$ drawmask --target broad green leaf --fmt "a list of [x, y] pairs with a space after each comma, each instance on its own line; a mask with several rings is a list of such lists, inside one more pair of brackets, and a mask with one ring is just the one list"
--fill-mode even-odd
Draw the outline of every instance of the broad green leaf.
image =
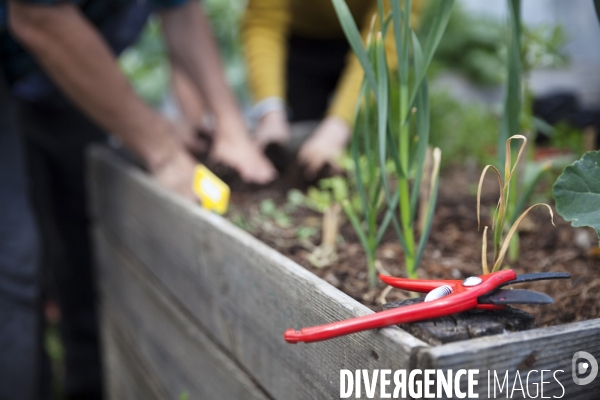
[[586, 226], [594, 228], [600, 239], [600, 151], [593, 151], [584, 154], [582, 158], [564, 169], [563, 173], [560, 175], [553, 188], [553, 194], [556, 204], [557, 212], [566, 220], [571, 222], [573, 227], [581, 227]]

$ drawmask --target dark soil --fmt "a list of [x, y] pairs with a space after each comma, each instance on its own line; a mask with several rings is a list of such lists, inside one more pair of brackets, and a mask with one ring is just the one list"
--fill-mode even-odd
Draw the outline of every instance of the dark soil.
[[[546, 208], [538, 208], [533, 210], [522, 224], [519, 260], [506, 263], [518, 273], [549, 271], [565, 271], [572, 274], [571, 280], [543, 281], [519, 286], [554, 296], [555, 304], [535, 307], [518, 307], [534, 315], [538, 326], [555, 325], [600, 317], [600, 260], [597, 249], [597, 238], [592, 230], [573, 228], [555, 212], [555, 228], [552, 224]], [[376, 311], [382, 310], [380, 295], [387, 286], [380, 281], [376, 289], [370, 290], [368, 285], [365, 255], [350, 224], [345, 219], [340, 231], [343, 240], [338, 244], [337, 259], [332, 265], [322, 268], [315, 268], [308, 259], [315, 246], [320, 245], [321, 215], [302, 207], [288, 213], [291, 224], [287, 226], [261, 214], [259, 207], [262, 200], [270, 198], [282, 208], [286, 200], [286, 193], [291, 184], [282, 181], [265, 188], [249, 187], [231, 181], [233, 192], [228, 217], [258, 238], [365, 305]], [[418, 273], [420, 279], [463, 279], [469, 276], [481, 274], [481, 251], [482, 231], [478, 231], [476, 212], [476, 187], [479, 177], [479, 171], [466, 172], [460, 168], [442, 172], [438, 204], [429, 240]], [[377, 254], [382, 268], [395, 276], [405, 276], [401, 247], [390, 230]], [[494, 178], [490, 175], [484, 188], [482, 203], [482, 225], [491, 225], [489, 218], [490, 208], [496, 205], [498, 193]], [[386, 297], [387, 302], [405, 299], [411, 295], [395, 288]], [[298, 227], [309, 227], [318, 232], [309, 239], [297, 239]]]

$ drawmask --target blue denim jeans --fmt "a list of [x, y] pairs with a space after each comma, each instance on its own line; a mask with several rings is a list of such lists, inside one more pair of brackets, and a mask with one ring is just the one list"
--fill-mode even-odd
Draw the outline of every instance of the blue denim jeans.
[[42, 399], [41, 386], [43, 368], [41, 302], [41, 270], [39, 262], [39, 247], [38, 235], [29, 196], [22, 149], [14, 118], [15, 113], [11, 98], [4, 83], [0, 78], [0, 400], [23, 400]]

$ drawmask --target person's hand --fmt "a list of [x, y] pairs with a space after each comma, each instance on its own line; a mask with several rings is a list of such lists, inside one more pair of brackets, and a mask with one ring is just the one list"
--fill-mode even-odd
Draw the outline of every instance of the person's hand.
[[171, 130], [174, 135], [184, 146], [187, 149], [194, 155], [201, 156], [207, 152], [209, 148], [209, 141], [213, 134], [207, 127], [199, 128], [181, 119], [173, 121]]
[[147, 147], [141, 155], [150, 173], [156, 178], [160, 185], [177, 193], [190, 200], [197, 200], [192, 188], [195, 166], [198, 164], [185, 148], [183, 144], [177, 137], [181, 126], [160, 116], [154, 115], [157, 117], [149, 127], [147, 132], [154, 140], [150, 142], [146, 142]]
[[181, 145], [175, 145], [168, 156], [159, 164], [150, 168], [150, 171], [162, 186], [175, 192], [190, 200], [196, 201], [197, 198], [192, 189], [192, 185], [194, 176], [194, 171], [197, 164], [195, 160], [190, 155]]
[[305, 167], [305, 172], [306, 178], [311, 179], [319, 172], [321, 168], [327, 164], [333, 165], [336, 158], [340, 156], [342, 151], [347, 144], [350, 137], [350, 128], [349, 124], [340, 118], [333, 116], [328, 116], [317, 127], [314, 133], [305, 142], [301, 147], [298, 153], [298, 162]]
[[250, 183], [262, 184], [266, 184], [274, 180], [277, 174], [276, 170], [270, 162], [260, 150], [257, 144], [248, 135], [243, 133], [247, 130], [242, 126], [238, 127], [227, 125], [223, 125], [217, 127], [210, 156], [214, 161], [222, 163], [235, 169], [238, 173], [243, 181]]
[[285, 111], [283, 110], [278, 110], [274, 111], [267, 112], [260, 120], [255, 131], [255, 139], [260, 149], [264, 149], [269, 143], [276, 143], [282, 145], [286, 145], [290, 138], [290, 128]]

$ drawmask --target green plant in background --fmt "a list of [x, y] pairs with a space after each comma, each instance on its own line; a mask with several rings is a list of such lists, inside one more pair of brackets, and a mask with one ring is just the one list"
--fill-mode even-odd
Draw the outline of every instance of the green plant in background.
[[[503, 61], [501, 52], [502, 47], [503, 27], [502, 23], [492, 18], [477, 16], [467, 11], [458, 3], [453, 9], [447, 26], [446, 33], [442, 39], [436, 52], [430, 70], [431, 77], [444, 69], [458, 71], [475, 83], [482, 85], [499, 84], [503, 78]], [[436, 11], [436, 2], [429, 2], [423, 17], [422, 23], [418, 33], [419, 37], [424, 37], [428, 32]]]
[[[522, 107], [521, 84], [521, 0], [508, 0], [509, 10], [508, 48], [507, 66], [506, 91], [504, 106], [504, 111], [501, 122], [500, 131], [498, 138], [498, 161], [500, 166], [505, 158], [505, 144], [510, 137], [520, 133], [520, 120]], [[507, 147], [506, 151], [510, 151], [511, 147]]]
[[[426, 73], [449, 19], [453, 4], [450, 0], [440, 2], [423, 47], [410, 26], [411, 0], [404, 0], [404, 12], [400, 0], [391, 1], [391, 12], [384, 16], [383, 0], [378, 1], [377, 23], [372, 24], [371, 32], [365, 48], [351, 13], [343, 0], [332, 0], [345, 34], [365, 73], [358, 103], [350, 148], [356, 166], [357, 188], [361, 204], [362, 213], [356, 213], [348, 200], [342, 201], [342, 206], [354, 228], [367, 255], [369, 281], [372, 288], [376, 283], [375, 252], [388, 225], [392, 224], [404, 251], [405, 268], [408, 276], [415, 278], [417, 268], [427, 240], [436, 201], [440, 158], [440, 150], [435, 148], [429, 200], [421, 206], [426, 208], [424, 229], [417, 240], [415, 219], [429, 139], [429, 100]], [[387, 63], [384, 43], [387, 35], [394, 35], [398, 70], [397, 78], [391, 78]], [[386, 206], [383, 219], [379, 219], [378, 202], [383, 191]], [[362, 158], [367, 160], [366, 178], [360, 168]], [[389, 178], [385, 171], [390, 161], [394, 168]], [[388, 32], [390, 22], [394, 22], [392, 32]], [[391, 85], [398, 86], [392, 91]]]
[[162, 32], [159, 21], [156, 17], [151, 17], [145, 27], [139, 39], [134, 45], [123, 52], [119, 58], [119, 63], [123, 71], [129, 79], [137, 93], [144, 99], [151, 104], [156, 106], [160, 104], [168, 90], [169, 82], [169, 68], [166, 56], [166, 52], [162, 38]]
[[241, 104], [250, 104], [250, 95], [246, 83], [246, 70], [243, 52], [240, 29], [243, 16], [246, 8], [247, 0], [203, 0], [202, 4], [205, 12], [211, 24], [212, 31], [215, 38], [218, 43], [225, 70], [227, 81], [234, 91]]
[[479, 103], [466, 103], [456, 99], [452, 94], [442, 90], [432, 90], [430, 94], [430, 111], [431, 115], [430, 144], [443, 149], [444, 155], [441, 166], [458, 165], [463, 166], [470, 163], [474, 163], [480, 167], [495, 161], [496, 151], [496, 139], [499, 126], [499, 119], [489, 106]]
[[[371, 182], [380, 180], [377, 178], [372, 180], [372, 160], [369, 160], [364, 154], [355, 159], [349, 153], [344, 153], [336, 160], [336, 164], [341, 167], [342, 175], [333, 176], [319, 180], [316, 185], [309, 187], [303, 205], [319, 213], [324, 213], [326, 209], [330, 207], [335, 203], [341, 203], [345, 200], [347, 200], [355, 213], [361, 214], [364, 212], [358, 189], [357, 174], [361, 179], [361, 186], [365, 187]], [[372, 195], [374, 200], [372, 208], [376, 210], [375, 214], [378, 214], [385, 209], [385, 199], [382, 187], [374, 188]], [[392, 163], [388, 162], [385, 170], [388, 178], [395, 168]]]
[[[513, 188], [511, 183], [518, 171], [518, 165], [527, 145], [527, 138], [522, 135], [514, 135], [507, 139], [505, 146], [505, 162], [503, 175], [499, 169], [492, 165], [487, 165], [482, 172], [478, 188], [477, 199], [477, 211], [478, 225], [480, 224], [481, 192], [484, 177], [488, 169], [492, 169], [495, 173], [497, 177], [500, 190], [500, 196], [496, 210], [493, 216], [493, 221], [492, 228], [494, 232], [493, 239], [494, 250], [493, 265], [492, 270], [489, 270], [487, 259], [487, 225], [484, 229], [482, 247], [482, 267], [484, 274], [498, 271], [501, 267], [513, 237], [516, 233], [519, 224], [532, 209], [538, 206], [544, 206], [548, 208], [552, 219], [553, 219], [553, 213], [551, 208], [548, 204], [542, 203], [535, 204], [531, 206], [522, 213], [512, 222], [507, 221], [507, 216], [512, 212], [511, 207], [507, 200], [510, 198]], [[514, 164], [512, 163], [511, 140], [523, 140], [518, 152]], [[506, 225], [507, 230], [506, 237], [503, 236]]]
[[[539, 127], [541, 121], [535, 121], [532, 109], [533, 97], [522, 77], [534, 68], [556, 66], [567, 59], [562, 54], [560, 48], [565, 39], [562, 31], [558, 28], [553, 31], [548, 31], [547, 27], [541, 27], [534, 29], [523, 29], [521, 21], [521, 0], [508, 0], [509, 15], [507, 32], [508, 36], [506, 51], [506, 75], [504, 108], [498, 137], [497, 166], [502, 172], [502, 164], [507, 156], [506, 152], [513, 152], [517, 149], [504, 145], [512, 136], [525, 132], [532, 132], [536, 123]], [[552, 162], [537, 163], [533, 162], [533, 151], [529, 151], [525, 156], [527, 173], [521, 173], [521, 179], [514, 179], [510, 181], [511, 188], [510, 195], [506, 196], [507, 209], [504, 217], [513, 226], [524, 210], [536, 187], [542, 178], [553, 166]], [[515, 232], [510, 242], [509, 260], [514, 261], [519, 257], [519, 233]], [[496, 235], [503, 233], [497, 231]]]
[[[159, 19], [155, 17], [151, 17], [137, 42], [121, 54], [119, 61], [121, 68], [128, 77], [137, 93], [149, 103], [156, 106], [162, 102], [169, 89], [170, 75], [167, 55], [162, 36], [162, 32]], [[202, 2], [203, 8], [210, 22], [213, 34], [218, 44], [223, 61], [227, 80], [241, 102], [246, 103], [250, 100], [245, 80], [246, 73], [240, 36], [240, 26], [246, 4], [246, 0], [206, 0]]]
[[556, 182], [553, 187], [553, 194], [556, 204], [557, 211], [565, 220], [570, 221], [574, 227], [581, 227], [586, 226], [594, 228], [600, 240], [600, 151], [592, 151], [583, 155], [581, 159], [566, 167]]
[[[505, 26], [502, 22], [494, 18], [476, 15], [465, 10], [459, 3], [453, 10], [445, 34], [440, 43], [430, 69], [430, 77], [443, 70], [452, 70], [460, 73], [474, 83], [484, 86], [500, 84], [506, 79], [506, 66], [508, 55]], [[564, 29], [559, 25], [539, 25], [534, 27], [522, 26], [521, 41], [522, 60], [524, 69], [558, 67], [564, 65], [567, 60], [562, 49], [565, 42], [565, 36]], [[424, 37], [435, 14], [436, 2], [430, 2], [423, 16], [421, 27], [418, 32], [419, 37]]]

